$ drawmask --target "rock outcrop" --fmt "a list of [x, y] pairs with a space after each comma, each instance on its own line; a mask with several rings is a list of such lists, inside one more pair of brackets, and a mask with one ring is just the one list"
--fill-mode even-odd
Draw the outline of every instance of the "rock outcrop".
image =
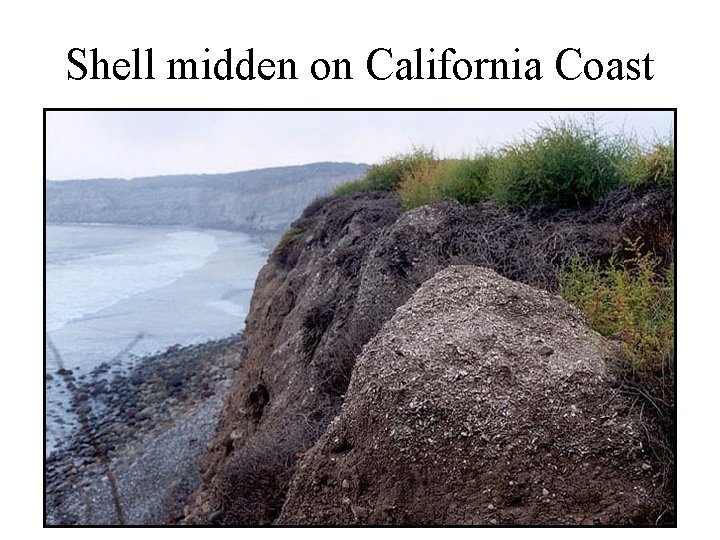
[[367, 345], [355, 364], [351, 383], [340, 412], [316, 444], [301, 458], [277, 524], [625, 524], [646, 521], [661, 497], [662, 467], [645, 445], [647, 430], [655, 429], [606, 376], [605, 361], [618, 355], [611, 344], [585, 326], [581, 314], [551, 294], [503, 278], [491, 270], [469, 266], [454, 266], [440, 272], [424, 284]]
[[[483, 478], [509, 482], [491, 495], [473, 496], [473, 506], [506, 504], [503, 514], [484, 512], [462, 516], [448, 507], [434, 517], [425, 511], [437, 502], [434, 497], [450, 487], [431, 485], [430, 480], [445, 482], [440, 476], [426, 476], [417, 468], [414, 483], [388, 484], [387, 501], [370, 504], [371, 494], [363, 486], [370, 478], [345, 476], [338, 480], [346, 495], [335, 501], [332, 486], [324, 484], [318, 469], [330, 442], [323, 438], [292, 484], [307, 487], [307, 482], [329, 490], [328, 499], [298, 499], [298, 487], [293, 487], [293, 497], [285, 500], [298, 458], [314, 445], [344, 404], [350, 379], [360, 380], [354, 364], [365, 346], [425, 282], [450, 265], [472, 265], [493, 269], [504, 277], [550, 291], [556, 291], [559, 267], [576, 253], [588, 261], [604, 260], [623, 247], [626, 238], [670, 256], [674, 237], [674, 200], [670, 192], [621, 190], [609, 195], [590, 211], [511, 213], [490, 202], [467, 208], [449, 200], [403, 213], [395, 193], [367, 193], [318, 201], [309, 206], [282, 239], [258, 278], [245, 331], [247, 351], [222, 413], [217, 432], [203, 460], [203, 484], [186, 512], [188, 523], [213, 524], [273, 523], [280, 515], [283, 522], [317, 521], [342, 522], [423, 522], [577, 522], [576, 518], [544, 517], [537, 505], [525, 515], [521, 511], [536, 494], [531, 469], [545, 467], [540, 496], [559, 512], [562, 504], [593, 506], [577, 519], [624, 522], [651, 520], [651, 512], [642, 513], [654, 501], [654, 467], [637, 454], [631, 463], [641, 466], [639, 502], [628, 512], [609, 509], [619, 500], [608, 500], [603, 514], [593, 502], [603, 469], [588, 470], [583, 461], [566, 461], [561, 469], [551, 469], [559, 451], [552, 424], [529, 428], [542, 421], [570, 422], [565, 413], [589, 429], [590, 417], [601, 423], [621, 421], [598, 413], [595, 400], [600, 393], [610, 399], [597, 358], [575, 358], [588, 365], [567, 368], [568, 380], [538, 376], [540, 367], [527, 374], [509, 364], [513, 354], [508, 351], [486, 374], [480, 366], [475, 376], [492, 377], [492, 384], [478, 380], [479, 388], [494, 392], [491, 405], [503, 404], [501, 392], [509, 393], [519, 380], [524, 384], [521, 401], [507, 401], [507, 412], [528, 434], [537, 432], [537, 440], [520, 438], [517, 430], [492, 443], [496, 456], [474, 448], [481, 433], [473, 430], [462, 440], [462, 424], [473, 411], [480, 415], [469, 426], [478, 430], [487, 418], [497, 423], [504, 413], [480, 407], [457, 412], [451, 434], [464, 444], [440, 468], [455, 482], [460, 482], [466, 457], [455, 463], [464, 450], [496, 469]], [[371, 396], [350, 410], [370, 416], [347, 421], [360, 429], [352, 437], [380, 437], [388, 434], [367, 423], [393, 411], [370, 408], [387, 406], [386, 397]], [[511, 444], [547, 445], [548, 464], [537, 455], [523, 470], [511, 455], [521, 455]], [[363, 458], [351, 448], [373, 449], [375, 444], [392, 446], [397, 439], [351, 441], [349, 448], [339, 439], [333, 453]], [[423, 509], [393, 516], [379, 508], [400, 505], [410, 491], [424, 498]], [[427, 403], [431, 414], [456, 395], [450, 386], [437, 387], [438, 394], [424, 394], [416, 404]], [[557, 346], [520, 342], [522, 347], [552, 350], [546, 357], [566, 359], [579, 348], [560, 351]], [[608, 461], [629, 435], [604, 450], [589, 466], [600, 466]], [[593, 479], [585, 493], [561, 491], [562, 483]], [[407, 451], [429, 452], [433, 444], [421, 439], [404, 442]], [[541, 294], [549, 309], [558, 309], [580, 325], [576, 313]], [[573, 459], [580, 459], [585, 434], [574, 439]], [[404, 379], [387, 379], [385, 392], [402, 388]], [[528, 335], [535, 339], [555, 339], [552, 327], [547, 338], [537, 329]], [[535, 412], [533, 403], [549, 408], [557, 417]], [[484, 336], [468, 319], [463, 331]], [[551, 401], [553, 391], [563, 396], [563, 409]], [[428, 437], [439, 444], [445, 434], [433, 431]], [[449, 339], [462, 350], [463, 346], [448, 327]], [[550, 394], [532, 397], [531, 386]], [[310, 517], [314, 503], [321, 518]], [[422, 457], [422, 465], [441, 466]], [[626, 482], [628, 470], [616, 477]], [[429, 351], [445, 350], [436, 343]], [[413, 351], [427, 342], [413, 343]], [[578, 393], [585, 384], [587, 396]], [[489, 341], [480, 348], [496, 346]], [[511, 461], [502, 465], [501, 455]]]

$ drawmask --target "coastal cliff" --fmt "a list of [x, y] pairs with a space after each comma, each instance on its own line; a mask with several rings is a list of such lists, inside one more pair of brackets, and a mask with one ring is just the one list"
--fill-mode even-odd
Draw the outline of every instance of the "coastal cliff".
[[223, 174], [182, 175], [136, 178], [131, 180], [109, 179], [54, 181], [46, 182], [46, 220], [50, 223], [105, 223], [147, 225], [178, 225], [203, 228], [222, 229], [279, 236], [313, 199], [328, 192], [337, 185], [360, 176], [366, 171], [367, 165], [362, 164], [325, 162], [299, 166], [279, 167]]
[[257, 280], [245, 333], [246, 347], [237, 374], [222, 410], [216, 433], [202, 460], [203, 482], [185, 511], [187, 524], [351, 523], [602, 524], [654, 523], [669, 511], [668, 464], [658, 446], [664, 435], [661, 424], [622, 390], [618, 377], [607, 367], [622, 361], [618, 347], [587, 328], [581, 315], [555, 296], [561, 267], [574, 256], [589, 261], [606, 261], [621, 251], [628, 237], [667, 263], [674, 252], [674, 199], [671, 190], [623, 187], [606, 195], [591, 209], [511, 212], [489, 200], [468, 208], [447, 200], [404, 212], [395, 192], [368, 192], [319, 200], [309, 206], [281, 240]]

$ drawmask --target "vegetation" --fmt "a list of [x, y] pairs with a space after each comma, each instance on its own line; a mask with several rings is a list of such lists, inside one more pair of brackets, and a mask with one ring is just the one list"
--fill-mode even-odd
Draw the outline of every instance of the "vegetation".
[[[644, 251], [636, 244], [630, 246], [630, 257], [622, 262], [613, 256], [607, 265], [583, 264], [577, 256], [560, 278], [560, 293], [563, 298], [583, 311], [591, 327], [603, 335], [622, 342], [626, 361], [609, 366], [621, 377], [623, 391], [635, 396], [643, 409], [647, 406], [647, 413], [656, 419], [661, 429], [660, 436], [648, 434], [648, 444], [665, 465], [662, 471], [662, 489], [669, 502], [676, 496], [674, 477], [676, 438], [675, 360], [674, 341], [675, 315], [675, 286], [674, 263], [663, 271], [649, 252]], [[671, 523], [675, 512], [674, 503], [670, 503], [658, 520], [667, 512]]]
[[299, 244], [310, 234], [310, 230], [294, 227], [290, 227], [282, 237], [273, 251], [273, 255], [280, 264], [288, 266], [292, 266], [296, 261], [300, 250], [296, 249]]
[[[496, 151], [487, 151], [472, 157], [440, 160], [432, 151], [420, 150], [388, 160], [371, 168], [363, 179], [336, 188], [337, 195], [372, 189], [397, 190], [406, 209], [445, 199], [453, 199], [465, 205], [472, 205], [486, 199], [492, 199], [512, 209], [521, 209], [536, 206], [553, 209], [588, 207], [606, 193], [622, 185], [638, 186], [649, 185], [672, 189], [676, 186], [674, 140], [659, 140], [649, 145], [642, 145], [634, 138], [621, 133], [613, 135], [603, 132], [592, 116], [583, 121], [558, 120]], [[571, 261], [561, 279], [561, 295], [587, 315], [590, 325], [605, 336], [621, 340], [632, 372], [640, 377], [659, 375], [673, 361], [674, 309], [674, 284], [673, 265], [665, 274], [660, 270], [650, 250], [631, 245], [622, 262], [615, 256], [606, 264], [584, 264], [577, 258]]]
[[655, 141], [648, 150], [636, 145], [633, 157], [628, 164], [625, 174], [629, 184], [636, 185], [652, 184], [662, 187], [675, 188], [675, 164], [674, 141], [668, 141]]
[[386, 191], [397, 189], [404, 179], [418, 169], [424, 167], [429, 163], [437, 161], [432, 152], [424, 149], [417, 149], [410, 153], [387, 159], [383, 163], [374, 165], [370, 168], [362, 178], [339, 186], [334, 190], [334, 194], [339, 196], [361, 191], [379, 190]]
[[615, 255], [603, 268], [598, 263], [590, 265], [582, 263], [579, 257], [575, 257], [560, 278], [560, 295], [587, 315], [589, 326], [605, 336], [622, 342], [628, 364], [632, 371], [641, 378], [659, 375], [672, 366], [674, 355], [674, 265], [661, 272], [650, 253], [643, 253], [638, 245], [629, 245], [630, 257], [621, 262]]
[[294, 227], [290, 227], [284, 234], [278, 243], [275, 249], [275, 253], [280, 253], [286, 248], [298, 243], [307, 236], [310, 230], [306, 230]]
[[493, 173], [494, 196], [501, 202], [512, 208], [522, 208], [537, 204], [554, 208], [579, 208], [591, 205], [601, 196], [621, 184], [623, 171], [631, 157], [632, 146], [628, 138], [621, 135], [612, 136], [604, 135], [591, 118], [584, 125], [570, 120], [557, 121], [550, 127], [542, 128], [532, 136], [503, 149]]
[[440, 160], [436, 159], [424, 161], [421, 165], [412, 170], [400, 183], [399, 190], [405, 208], [412, 208], [443, 199], [453, 199], [465, 205], [473, 205], [489, 197], [491, 193], [489, 181], [491, 169], [496, 160], [494, 154], [489, 153], [470, 158]]
[[586, 121], [558, 120], [527, 135], [521, 140], [494, 151], [487, 151], [471, 157], [440, 159], [431, 151], [421, 149], [389, 159], [370, 168], [364, 177], [337, 187], [334, 195], [344, 195], [367, 190], [397, 190], [406, 209], [445, 199], [453, 199], [465, 205], [473, 205], [485, 199], [493, 199], [512, 209], [540, 206], [548, 208], [580, 208], [592, 205], [603, 195], [621, 185], [637, 185], [650, 184], [671, 188], [675, 187], [674, 141], [658, 141], [648, 147], [640, 144], [632, 137], [622, 134], [606, 134], [591, 116]]

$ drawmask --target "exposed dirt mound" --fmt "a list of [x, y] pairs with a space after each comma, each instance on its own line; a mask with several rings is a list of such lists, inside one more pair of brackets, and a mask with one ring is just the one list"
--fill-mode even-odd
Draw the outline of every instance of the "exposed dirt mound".
[[657, 191], [637, 192], [627, 189], [613, 193], [591, 211], [547, 214], [539, 211], [512, 213], [489, 202], [468, 209], [454, 202], [444, 202], [402, 213], [396, 194], [368, 193], [319, 201], [308, 208], [283, 239], [258, 278], [245, 332], [249, 349], [222, 413], [218, 432], [203, 461], [204, 484], [187, 512], [189, 523], [239, 524], [272, 522], [280, 512], [297, 456], [312, 446], [339, 410], [357, 357], [364, 346], [423, 283], [440, 270], [454, 264], [471, 264], [491, 268], [508, 278], [552, 291], [556, 290], [559, 267], [576, 252], [588, 260], [602, 260], [621, 247], [628, 236], [664, 253], [672, 253], [674, 201], [671, 193]]
[[425, 283], [366, 347], [356, 363], [348, 393], [340, 413], [314, 447], [301, 458], [278, 524], [620, 524], [653, 522], [658, 514], [663, 469], [646, 447], [645, 433], [656, 429], [605, 378], [605, 358], [617, 354], [609, 342], [583, 325], [582, 315], [555, 296], [503, 278], [489, 270], [468, 266], [447, 268]]

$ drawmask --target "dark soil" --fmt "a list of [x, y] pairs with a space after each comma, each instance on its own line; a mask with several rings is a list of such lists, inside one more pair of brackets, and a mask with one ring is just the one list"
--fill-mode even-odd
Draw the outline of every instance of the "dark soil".
[[495, 272], [473, 266], [455, 266], [442, 271], [422, 285], [364, 349], [356, 363], [345, 403], [320, 440], [301, 458], [277, 524], [346, 524], [609, 525], [653, 524], [667, 507], [663, 498], [664, 464], [647, 443], [660, 429], [617, 385], [614, 376], [606, 372], [605, 360], [618, 354], [615, 346], [585, 327], [581, 314], [553, 295], [499, 277]]
[[[467, 208], [453, 202], [443, 202], [403, 213], [395, 193], [366, 193], [322, 200], [310, 206], [283, 239], [258, 278], [246, 327], [247, 353], [222, 412], [217, 433], [203, 459], [203, 484], [189, 508], [188, 523], [231, 524], [271, 523], [279, 516], [299, 456], [311, 448], [340, 410], [358, 357], [366, 344], [423, 283], [450, 265], [469, 264], [490, 268], [507, 278], [553, 292], [557, 289], [559, 269], [576, 253], [587, 261], [603, 261], [626, 246], [628, 240], [651, 250], [667, 265], [674, 251], [675, 202], [672, 192], [624, 188], [608, 195], [592, 210], [549, 213], [538, 209], [514, 214], [490, 202]], [[336, 446], [340, 454], [345, 446], [341, 440]], [[650, 519], [648, 511], [637, 520]]]

